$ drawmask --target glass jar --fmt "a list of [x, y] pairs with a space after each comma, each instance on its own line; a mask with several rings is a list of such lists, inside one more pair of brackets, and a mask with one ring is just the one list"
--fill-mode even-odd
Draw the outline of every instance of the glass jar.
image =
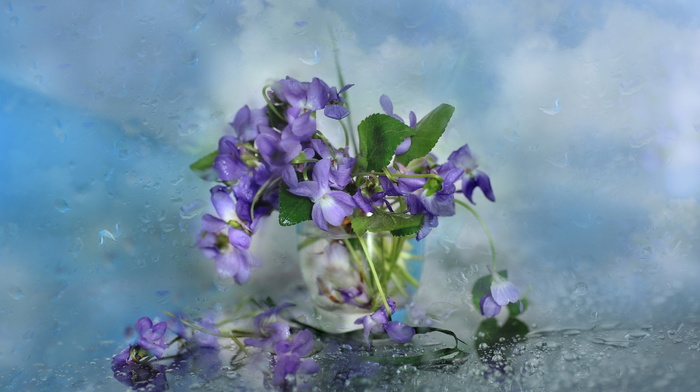
[[394, 237], [389, 232], [377, 233], [368, 232], [360, 238], [350, 230], [350, 226], [330, 227], [329, 231], [322, 231], [312, 222], [306, 222], [298, 226], [298, 245], [300, 269], [312, 303], [313, 313], [308, 321], [315, 327], [329, 333], [342, 333], [362, 328], [362, 325], [354, 324], [357, 319], [374, 311], [383, 303], [380, 292], [394, 300], [399, 308], [406, 305], [410, 297], [416, 290], [422, 269], [422, 246], [411, 237]]

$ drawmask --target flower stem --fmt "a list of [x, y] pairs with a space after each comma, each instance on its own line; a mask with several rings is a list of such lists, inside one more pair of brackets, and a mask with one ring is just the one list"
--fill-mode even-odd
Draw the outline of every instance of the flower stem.
[[262, 93], [264, 98], [267, 103], [268, 108], [279, 118], [284, 121], [286, 119], [279, 113], [277, 109], [271, 101], [266, 93], [267, 89], [271, 87], [271, 85], [265, 85], [262, 90]]
[[470, 206], [464, 202], [460, 200], [455, 200], [455, 202], [467, 209], [478, 221], [481, 225], [487, 237], [490, 247], [491, 255], [492, 257], [491, 264], [494, 271], [497, 271], [496, 260], [496, 252], [494, 243], [488, 227], [478, 213]]
[[383, 305], [384, 305], [388, 316], [392, 313], [390, 308], [380, 280], [377, 274], [376, 269], [374, 263], [372, 259], [366, 243], [363, 237], [357, 236], [358, 240], [362, 248], [371, 271], [374, 280], [382, 300]]

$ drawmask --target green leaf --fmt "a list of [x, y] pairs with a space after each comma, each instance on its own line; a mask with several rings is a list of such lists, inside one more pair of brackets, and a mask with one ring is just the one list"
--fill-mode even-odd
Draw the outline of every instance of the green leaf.
[[195, 162], [190, 165], [189, 168], [194, 171], [205, 171], [211, 168], [215, 160], [218, 155], [218, 151], [215, 151], [201, 158]]
[[[481, 298], [486, 295], [490, 293], [490, 288], [492, 281], [491, 273], [478, 279], [474, 284], [472, 291], [472, 297], [473, 303], [476, 309], [480, 309], [479, 304]], [[498, 272], [502, 277], [507, 278], [507, 270], [502, 270]]]
[[[521, 299], [521, 300], [517, 302], [513, 303], [510, 303], [506, 305], [507, 308], [510, 316], [517, 316], [523, 313], [527, 310], [529, 303], [528, 299], [522, 298]], [[522, 303], [522, 311], [521, 313], [520, 309]]]
[[397, 147], [404, 139], [414, 134], [414, 130], [395, 118], [384, 114], [377, 113], [371, 115], [366, 118], [358, 125], [359, 143], [359, 151], [357, 164], [357, 170], [362, 171], [375, 171], [380, 172], [389, 165]]
[[405, 230], [407, 234], [395, 234], [398, 235], [409, 235], [411, 230], [417, 228], [416, 232], [420, 229], [422, 222], [422, 214], [415, 215], [403, 214], [396, 214], [376, 212], [370, 216], [355, 215], [357, 216], [351, 216], [351, 222], [353, 230], [358, 236], [364, 235], [367, 231], [376, 233], [379, 232], [389, 231], [401, 233]]
[[455, 110], [453, 106], [446, 104], [441, 104], [429, 113], [418, 122], [415, 127], [416, 134], [412, 137], [411, 147], [403, 154], [396, 157], [395, 161], [405, 165], [414, 159], [423, 157], [432, 151], [437, 142], [444, 132]]
[[[529, 327], [523, 322], [513, 317], [509, 317], [502, 326], [498, 326], [496, 318], [490, 318], [481, 322], [477, 330], [475, 344], [479, 356], [488, 356], [490, 350], [496, 345], [501, 343], [506, 344], [512, 343], [514, 338], [519, 337], [525, 337], [529, 332]], [[486, 350], [481, 349], [480, 344], [485, 343], [489, 346]]]
[[279, 224], [283, 226], [291, 226], [306, 221], [311, 220], [311, 214], [313, 203], [309, 198], [296, 195], [289, 192], [286, 186], [281, 186], [279, 197], [280, 201], [279, 214]]

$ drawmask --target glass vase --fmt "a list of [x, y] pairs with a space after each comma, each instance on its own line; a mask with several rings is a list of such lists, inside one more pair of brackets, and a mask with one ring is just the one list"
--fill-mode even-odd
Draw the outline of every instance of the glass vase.
[[380, 292], [397, 302], [397, 310], [393, 317], [394, 321], [399, 321], [402, 313], [398, 310], [405, 306], [417, 288], [423, 265], [422, 246], [412, 237], [393, 237], [390, 232], [374, 233], [368, 232], [360, 238], [350, 230], [350, 226], [330, 227], [329, 231], [322, 231], [312, 222], [306, 222], [298, 226], [298, 245], [300, 269], [311, 300], [312, 314], [308, 321], [315, 327], [329, 333], [341, 333], [361, 329], [362, 325], [354, 324], [357, 319], [376, 310], [383, 302]]

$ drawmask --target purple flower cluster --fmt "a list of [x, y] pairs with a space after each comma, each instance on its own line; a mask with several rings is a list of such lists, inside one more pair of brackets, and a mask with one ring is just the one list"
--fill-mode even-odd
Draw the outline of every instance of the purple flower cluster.
[[245, 338], [244, 343], [248, 346], [255, 347], [265, 351], [270, 351], [274, 353], [275, 357], [273, 372], [273, 384], [279, 386], [293, 383], [289, 376], [300, 374], [311, 374], [318, 371], [318, 364], [311, 359], [303, 358], [310, 354], [314, 344], [313, 334], [308, 330], [303, 330], [292, 336], [290, 326], [284, 321], [278, 317], [279, 312], [294, 305], [290, 303], [285, 303], [257, 315], [253, 320], [255, 337]]
[[[391, 213], [421, 215], [423, 224], [416, 237], [419, 241], [438, 225], [438, 218], [455, 214], [454, 194], [461, 191], [471, 202], [474, 189], [479, 187], [489, 200], [495, 200], [488, 175], [480, 172], [467, 144], [455, 151], [444, 164], [435, 164], [435, 157], [430, 154], [421, 159], [415, 159], [406, 167], [397, 162], [387, 168], [385, 173], [355, 173], [357, 158], [350, 155], [350, 147], [336, 148], [317, 130], [316, 115], [321, 109], [328, 118], [341, 120], [349, 114], [342, 96], [352, 85], [346, 85], [339, 89], [331, 87], [318, 77], [309, 82], [304, 82], [288, 77], [272, 84], [266, 91], [267, 106], [259, 109], [240, 108], [231, 124], [234, 134], [222, 137], [212, 166], [220, 183], [211, 189], [211, 200], [217, 215], [207, 214], [202, 219], [203, 230], [196, 244], [207, 257], [215, 260], [216, 270], [222, 278], [232, 278], [239, 284], [244, 284], [249, 280], [251, 268], [259, 264], [250, 253], [251, 240], [261, 220], [279, 208], [280, 189], [284, 189], [291, 194], [311, 201], [311, 219], [322, 230], [341, 225], [350, 215], [372, 213], [380, 210]], [[402, 118], [395, 114], [392, 102], [386, 95], [381, 95], [380, 104], [385, 113], [403, 122]], [[395, 149], [398, 156], [409, 150], [412, 141], [409, 136]], [[409, 127], [417, 127], [416, 116], [412, 111], [409, 115]]]

